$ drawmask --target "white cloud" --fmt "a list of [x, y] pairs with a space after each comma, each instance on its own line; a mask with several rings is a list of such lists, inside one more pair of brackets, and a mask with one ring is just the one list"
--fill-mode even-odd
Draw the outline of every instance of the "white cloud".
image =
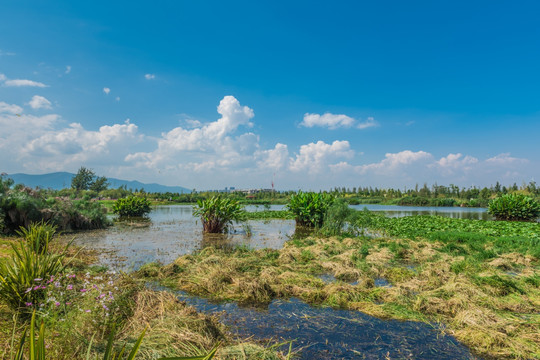
[[119, 102], [120, 101], [120, 97], [118, 95], [115, 99], [115, 101]]
[[351, 149], [348, 141], [339, 141], [335, 140], [331, 145], [321, 141], [300, 146], [300, 150], [295, 159], [290, 159], [290, 171], [297, 172], [319, 173], [328, 169], [326, 168], [334, 162], [343, 158], [350, 159], [354, 157], [354, 151]]
[[478, 164], [478, 159], [474, 157], [468, 155], [464, 156], [460, 153], [454, 154], [451, 153], [444, 157], [436, 161], [434, 165], [438, 166], [442, 173], [446, 175], [450, 175], [455, 173], [457, 171], [469, 171], [473, 170], [473, 165]]
[[42, 109], [40, 108], [47, 109], [51, 109], [51, 102], [44, 97], [38, 95], [34, 95], [28, 104], [34, 109]]
[[6, 76], [4, 74], [0, 73], [0, 81], [2, 81], [6, 80]]
[[364, 129], [372, 127], [376, 127], [380, 125], [375, 121], [373, 117], [368, 117], [366, 121], [358, 124], [357, 127], [359, 129]]
[[359, 169], [363, 173], [371, 171], [378, 173], [390, 173], [400, 169], [406, 166], [421, 162], [426, 163], [432, 160], [433, 156], [429, 152], [420, 151], [414, 152], [409, 150], [405, 150], [398, 153], [386, 153], [384, 158], [381, 162], [364, 165], [361, 165]]
[[65, 74], [69, 74], [71, 72], [72, 68], [71, 66], [67, 65], [66, 67]]
[[0, 113], [7, 113], [16, 114], [20, 114], [23, 112], [23, 108], [17, 105], [13, 104], [8, 104], [4, 102], [0, 102]]
[[289, 162], [289, 155], [288, 146], [284, 144], [277, 143], [273, 149], [265, 150], [261, 151], [257, 156], [258, 160], [257, 163], [258, 167], [263, 169], [280, 170], [286, 168]]
[[312, 128], [313, 127], [326, 127], [332, 130], [340, 128], [349, 128], [353, 126], [359, 129], [364, 129], [378, 126], [378, 124], [373, 117], [368, 117], [366, 121], [360, 122], [353, 118], [343, 114], [338, 114], [326, 113], [322, 115], [318, 114], [314, 114], [306, 113], [300, 125], [301, 126]]
[[19, 79], [14, 79], [12, 80], [5, 80], [4, 85], [10, 87], [38, 87], [43, 88], [48, 86], [40, 82], [32, 81], [33, 80]]
[[317, 126], [318, 127], [327, 127], [330, 129], [336, 129], [340, 127], [348, 128], [352, 126], [355, 122], [355, 120], [347, 115], [326, 113], [322, 115], [318, 114], [305, 113], [303, 120], [300, 124], [300, 126], [310, 127], [309, 128]]
[[109, 89], [111, 88], [105, 87], [104, 86], [103, 91], [107, 96], [109, 94], [111, 90]]
[[486, 163], [493, 165], [498, 165], [503, 166], [520, 164], [524, 164], [528, 163], [528, 160], [526, 159], [512, 157], [511, 158], [510, 153], [502, 153], [486, 160]]
[[144, 75], [145, 77], [145, 79], [150, 80], [155, 79], [155, 74], [148, 74], [150, 73]]
[[[198, 160], [191, 163], [205, 163], [205, 166], [196, 166], [199, 170], [217, 166], [228, 166], [241, 163], [248, 158], [252, 158], [252, 154], [258, 150], [258, 136], [249, 132], [236, 136], [232, 136], [240, 126], [252, 127], [250, 120], [254, 115], [253, 110], [246, 106], [241, 106], [238, 100], [232, 96], [225, 96], [220, 102], [217, 111], [223, 117], [213, 122], [190, 129], [178, 127], [164, 133], [158, 141], [158, 147], [155, 151], [148, 153], [134, 153], [127, 156], [126, 160], [135, 162], [141, 165], [152, 168], [185, 159]], [[196, 125], [193, 121], [190, 125]], [[184, 161], [184, 165], [190, 162]]]

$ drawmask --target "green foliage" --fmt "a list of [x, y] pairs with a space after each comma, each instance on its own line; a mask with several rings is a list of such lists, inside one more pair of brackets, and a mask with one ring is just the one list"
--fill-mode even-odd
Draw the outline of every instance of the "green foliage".
[[291, 196], [289, 204], [287, 206], [290, 211], [295, 215], [296, 224], [301, 226], [312, 227], [322, 227], [327, 211], [334, 201], [334, 196], [330, 194], [326, 193], [305, 192], [299, 191], [298, 193]]
[[207, 200], [198, 200], [197, 204], [192, 215], [200, 217], [203, 225], [203, 231], [209, 233], [223, 233], [228, 231], [229, 227], [233, 225], [233, 221], [241, 221], [245, 219], [246, 213], [241, 204], [236, 200], [229, 198], [223, 198], [220, 196], [215, 196]]
[[92, 190], [98, 192], [106, 190], [109, 185], [108, 181], [106, 177], [97, 177], [94, 171], [85, 167], [81, 167], [78, 171], [76, 175], [72, 179], [71, 188], [78, 191], [83, 190]]
[[540, 203], [530, 197], [520, 194], [506, 194], [490, 201], [488, 208], [488, 212], [498, 220], [523, 221], [533, 221], [540, 217]]
[[325, 236], [340, 235], [344, 232], [356, 235], [355, 227], [350, 225], [355, 223], [355, 222], [358, 217], [358, 211], [351, 208], [348, 205], [344, 200], [338, 199], [333, 202], [326, 212], [323, 225], [319, 232]]
[[34, 304], [38, 304], [43, 300], [45, 293], [40, 285], [43, 279], [53, 279], [64, 270], [63, 261], [66, 255], [69, 244], [59, 253], [52, 253], [48, 252], [48, 246], [55, 229], [44, 223], [32, 225], [28, 231], [22, 233], [27, 239], [21, 239], [16, 243], [12, 245], [12, 254], [7, 260], [0, 262], [0, 299], [4, 300], [11, 308], [16, 310], [30, 307]]
[[500, 222], [480, 220], [464, 219], [458, 219], [439, 216], [426, 215], [422, 216], [412, 216], [397, 218], [388, 218], [383, 215], [369, 213], [369, 227], [381, 231], [388, 235], [392, 236], [412, 238], [421, 237], [429, 237], [431, 234], [441, 232], [453, 232], [466, 233], [471, 232], [480, 234], [484, 236], [499, 237], [516, 237], [534, 239], [540, 240], [540, 223], [521, 223], [500, 221]]
[[150, 202], [148, 199], [134, 196], [128, 196], [130, 197], [118, 199], [113, 206], [113, 213], [117, 214], [121, 217], [138, 217], [143, 216], [147, 214], [151, 211]]

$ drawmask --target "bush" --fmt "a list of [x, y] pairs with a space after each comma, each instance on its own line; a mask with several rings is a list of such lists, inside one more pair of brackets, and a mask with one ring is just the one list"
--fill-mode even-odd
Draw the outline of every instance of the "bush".
[[295, 216], [296, 225], [311, 227], [320, 227], [324, 224], [324, 219], [328, 209], [334, 201], [334, 197], [330, 194], [326, 193], [305, 192], [299, 191], [296, 195], [292, 195], [289, 203], [287, 207]]
[[540, 203], [530, 197], [520, 194], [507, 194], [492, 200], [488, 206], [488, 212], [498, 220], [523, 221], [535, 221], [540, 215]]
[[28, 308], [43, 301], [46, 293], [42, 282], [51, 280], [61, 273], [65, 267], [62, 263], [67, 253], [68, 244], [64, 250], [60, 253], [54, 254], [48, 252], [48, 245], [55, 231], [55, 228], [43, 223], [31, 225], [29, 230], [24, 230], [20, 233], [26, 238], [21, 238], [18, 242], [12, 245], [13, 254], [7, 260], [0, 262], [0, 299], [4, 300], [12, 309]]
[[121, 217], [139, 217], [143, 216], [147, 214], [151, 211], [150, 201], [145, 198], [130, 196], [130, 197], [118, 199], [113, 205], [113, 213], [117, 214]]
[[356, 233], [352, 226], [356, 221], [357, 215], [357, 211], [349, 207], [347, 202], [341, 199], [334, 201], [325, 214], [324, 223], [320, 231], [320, 233], [327, 236], [340, 235], [345, 231], [348, 233]]
[[203, 231], [209, 233], [220, 233], [227, 232], [233, 221], [240, 221], [244, 219], [246, 212], [238, 201], [230, 198], [223, 198], [220, 196], [214, 196], [209, 199], [197, 201], [197, 206], [194, 210], [193, 216], [200, 216], [203, 226]]

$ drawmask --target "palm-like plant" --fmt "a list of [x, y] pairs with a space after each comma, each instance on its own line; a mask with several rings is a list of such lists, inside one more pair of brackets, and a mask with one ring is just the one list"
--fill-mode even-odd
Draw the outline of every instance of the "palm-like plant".
[[197, 205], [193, 212], [194, 216], [200, 217], [203, 225], [203, 231], [209, 233], [223, 233], [228, 231], [230, 226], [232, 226], [234, 221], [242, 221], [245, 217], [245, 211], [240, 203], [236, 200], [219, 196], [215, 196], [205, 200], [198, 200]]
[[335, 198], [331, 194], [325, 193], [305, 192], [299, 191], [296, 195], [292, 195], [289, 203], [287, 207], [295, 216], [296, 224], [301, 226], [312, 227], [320, 227], [323, 225], [325, 216], [328, 209], [332, 204]]

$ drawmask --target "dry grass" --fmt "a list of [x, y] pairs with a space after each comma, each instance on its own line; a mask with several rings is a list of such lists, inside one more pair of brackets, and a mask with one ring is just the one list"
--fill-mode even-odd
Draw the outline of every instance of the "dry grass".
[[[456, 255], [448, 251], [448, 244], [424, 240], [310, 238], [305, 240], [287, 242], [282, 250], [231, 250], [206, 249], [197, 254], [181, 257], [174, 264], [180, 271], [175, 275], [163, 268], [158, 276], [166, 278], [169, 284], [173, 278], [177, 287], [186, 291], [220, 300], [236, 300], [241, 302], [266, 303], [277, 297], [298, 297], [308, 302], [358, 310], [377, 317], [419, 320], [444, 323], [447, 331], [480, 355], [486, 357], [521, 359], [540, 358], [540, 315], [538, 311], [540, 304], [540, 281], [539, 260], [531, 256], [514, 252], [502, 253], [484, 260], [473, 250]], [[390, 281], [392, 287], [374, 287], [374, 280], [378, 276]], [[336, 282], [325, 283], [318, 276], [325, 273], [334, 275]], [[509, 274], [508, 269], [517, 272]]]

